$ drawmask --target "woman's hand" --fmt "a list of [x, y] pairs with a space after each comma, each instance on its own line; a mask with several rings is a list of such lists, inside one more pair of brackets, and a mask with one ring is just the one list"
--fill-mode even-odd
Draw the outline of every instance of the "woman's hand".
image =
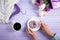
[[50, 30], [48, 27], [48, 25], [42, 22], [41, 23], [41, 27], [42, 31], [51, 37], [54, 37], [54, 35]]
[[32, 37], [33, 40], [36, 40], [36, 34], [29, 28], [26, 29], [26, 30], [28, 34]]

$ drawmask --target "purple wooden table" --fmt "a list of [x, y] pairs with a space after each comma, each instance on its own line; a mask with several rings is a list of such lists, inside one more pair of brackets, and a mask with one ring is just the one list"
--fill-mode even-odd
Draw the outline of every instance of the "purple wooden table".
[[[31, 3], [31, 0], [20, 0], [20, 3], [19, 1], [18, 6], [22, 9], [20, 10], [24, 13], [20, 13], [11, 18], [10, 22], [11, 20], [11, 22], [7, 24], [0, 24], [0, 40], [31, 40], [31, 37], [27, 34], [25, 30], [26, 28], [26, 24], [28, 19], [32, 17], [37, 17], [41, 19], [41, 20], [47, 24], [48, 24], [48, 25], [52, 32], [60, 34], [60, 30], [59, 32], [60, 28], [60, 8], [56, 9], [52, 9], [51, 12], [50, 10], [46, 16], [40, 17], [38, 15], [38, 10], [36, 6]], [[37, 40], [49, 40], [50, 39], [51, 40], [51, 38], [47, 36], [43, 33], [41, 31], [37, 31], [36, 33], [37, 37]], [[12, 24], [15, 22], [20, 22], [22, 25], [21, 30], [17, 32], [12, 29]]]

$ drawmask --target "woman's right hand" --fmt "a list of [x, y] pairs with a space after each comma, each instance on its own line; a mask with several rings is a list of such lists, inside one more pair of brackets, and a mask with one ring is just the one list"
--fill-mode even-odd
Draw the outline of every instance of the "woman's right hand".
[[32, 38], [32, 40], [36, 40], [36, 36], [35, 32], [34, 32], [29, 28], [27, 27], [26, 31]]
[[54, 37], [54, 33], [52, 33], [48, 27], [49, 26], [41, 21], [41, 27], [42, 31], [51, 37]]

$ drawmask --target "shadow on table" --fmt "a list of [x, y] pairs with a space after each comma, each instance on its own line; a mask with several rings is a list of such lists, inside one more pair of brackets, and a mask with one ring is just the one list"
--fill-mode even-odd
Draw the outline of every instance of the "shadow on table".
[[12, 29], [12, 24], [10, 23], [8, 23], [6, 28], [7, 32], [11, 32], [9, 33], [14, 32], [13, 27]]
[[24, 30], [23, 34], [26, 39], [27, 40], [32, 40], [31, 36], [25, 31]]
[[52, 38], [47, 35], [40, 30], [39, 30], [41, 34], [49, 40], [52, 40]]

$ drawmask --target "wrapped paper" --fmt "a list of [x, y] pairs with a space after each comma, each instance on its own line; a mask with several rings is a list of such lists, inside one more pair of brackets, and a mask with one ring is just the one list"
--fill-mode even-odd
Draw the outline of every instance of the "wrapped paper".
[[52, 6], [54, 8], [60, 8], [60, 0], [51, 0]]

